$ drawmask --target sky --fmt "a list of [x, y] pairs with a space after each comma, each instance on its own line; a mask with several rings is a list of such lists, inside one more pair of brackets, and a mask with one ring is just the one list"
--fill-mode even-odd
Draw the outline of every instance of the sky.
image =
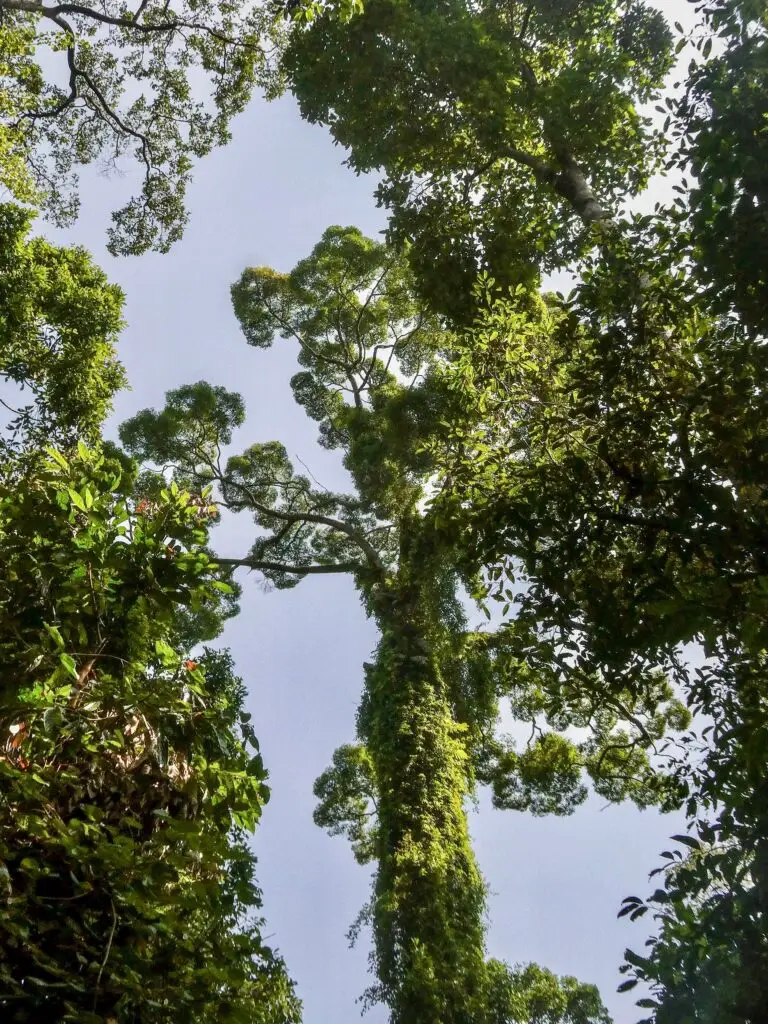
[[[384, 229], [384, 216], [372, 199], [374, 179], [355, 176], [342, 165], [344, 155], [323, 129], [303, 123], [291, 98], [268, 104], [257, 98], [235, 122], [233, 142], [198, 165], [190, 195], [190, 224], [182, 241], [168, 254], [114, 260], [103, 247], [108, 216], [131, 181], [84, 174], [82, 218], [66, 233], [38, 227], [55, 240], [84, 245], [126, 294], [126, 326], [119, 350], [133, 388], [119, 396], [109, 429], [142, 408], [162, 405], [166, 390], [201, 379], [242, 393], [249, 416], [233, 447], [279, 438], [325, 486], [336, 490], [346, 483], [337, 455], [316, 445], [316, 425], [294, 404], [288, 381], [297, 368], [295, 350], [285, 341], [264, 352], [246, 346], [230, 306], [229, 288], [246, 266], [267, 264], [286, 271], [307, 254], [329, 224], [355, 225], [372, 236]], [[312, 822], [312, 785], [339, 744], [354, 741], [354, 717], [362, 686], [362, 666], [376, 643], [375, 629], [364, 615], [350, 580], [339, 576], [308, 578], [292, 591], [265, 593], [254, 574], [245, 576], [241, 615], [229, 624], [221, 643], [230, 647], [249, 692], [248, 705], [270, 775], [272, 796], [255, 841], [269, 942], [281, 950], [304, 1004], [304, 1024], [349, 1024], [360, 1019], [358, 999], [367, 984], [365, 943], [350, 951], [345, 934], [368, 896], [371, 875], [355, 863], [345, 839], [325, 836]], [[624, 947], [641, 948], [650, 930], [646, 918], [633, 925], [615, 918], [623, 897], [648, 893], [647, 874], [681, 821], [625, 806], [608, 808], [592, 799], [569, 818], [536, 818], [508, 811], [496, 811], [482, 795], [469, 820], [479, 861], [490, 888], [488, 953], [512, 964], [534, 961], [556, 972], [598, 984], [617, 1024], [630, 1024], [643, 1014], [633, 1005], [636, 994], [615, 994]], [[220, 555], [245, 554], [252, 540], [249, 520], [228, 520], [215, 537]], [[687, 0], [657, 0], [670, 21], [691, 19]], [[370, 1024], [378, 1024], [387, 1017], [380, 1008], [365, 1015]]]

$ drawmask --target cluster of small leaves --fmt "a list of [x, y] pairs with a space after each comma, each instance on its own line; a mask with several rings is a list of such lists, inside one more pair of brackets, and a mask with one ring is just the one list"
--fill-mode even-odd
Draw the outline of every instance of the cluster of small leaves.
[[596, 987], [578, 982], [574, 977], [559, 977], [535, 964], [511, 968], [506, 964], [491, 959], [488, 964], [489, 985], [489, 1019], [495, 1024], [584, 1024], [611, 1024], [611, 1019], [601, 1000]]
[[689, 1019], [706, 1024], [759, 1020], [764, 1010], [764, 980], [768, 964], [768, 802], [764, 768], [768, 747], [764, 687], [766, 664], [765, 651], [741, 652], [728, 646], [715, 651], [707, 664], [697, 670], [691, 687], [694, 710], [710, 719], [701, 739], [690, 736], [689, 773], [694, 783], [688, 805], [693, 834], [672, 837], [686, 849], [663, 852], [665, 864], [651, 873], [662, 876], [662, 885], [646, 900], [628, 897], [621, 912], [635, 919], [652, 910], [660, 928], [642, 957], [628, 949], [623, 970], [630, 975], [622, 987], [631, 990], [640, 980], [652, 986], [652, 997], [638, 1004], [653, 1009], [657, 1024]]
[[124, 496], [118, 461], [80, 445], [70, 453], [33, 454], [4, 464], [0, 488], [0, 540], [4, 569], [0, 598], [0, 639], [4, 668], [0, 708], [0, 868], [3, 907], [0, 948], [0, 1005], [8, 1021], [206, 1021], [298, 1021], [298, 1006], [280, 960], [261, 941], [253, 858], [240, 837], [255, 826], [268, 795], [263, 765], [242, 705], [243, 690], [226, 653], [207, 650], [196, 657], [177, 645], [178, 608], [216, 607], [226, 589], [204, 549], [208, 517], [197, 501], [174, 485], [151, 502]]
[[688, 248], [712, 309], [725, 314], [733, 307], [752, 330], [765, 332], [768, 252], [768, 176], [765, 169], [768, 156], [765, 127], [768, 116], [768, 21], [762, 0], [708, 0], [697, 7], [704, 21], [697, 41], [698, 55], [689, 68], [685, 93], [677, 103], [670, 102], [669, 128], [680, 141], [669, 163], [694, 179], [678, 202], [678, 213], [686, 228]]
[[[473, 688], [470, 702], [477, 715], [484, 706], [487, 713], [475, 722], [471, 744], [477, 780], [492, 787], [494, 806], [539, 814], [570, 814], [588, 797], [589, 789], [613, 803], [629, 799], [641, 808], [656, 804], [666, 811], [680, 805], [686, 791], [677, 775], [663, 769], [669, 759], [667, 732], [686, 728], [691, 715], [674, 695], [672, 686], [662, 673], [633, 671], [608, 675], [589, 670], [579, 659], [579, 646], [569, 639], [562, 642], [538, 632], [528, 615], [523, 615], [494, 632], [471, 634], [462, 661], [469, 678], [484, 679], [484, 692]], [[496, 729], [499, 706], [508, 709], [520, 733], [527, 728], [529, 736], [522, 746], [511, 737], [500, 736]]]
[[347, 835], [357, 861], [363, 865], [374, 859], [376, 852], [376, 825], [377, 791], [373, 766], [369, 752], [361, 745], [347, 745], [340, 746], [334, 753], [331, 766], [320, 775], [314, 785], [314, 795], [319, 801], [313, 816], [316, 825], [327, 830], [330, 835]]
[[249, 344], [267, 348], [277, 336], [299, 343], [299, 363], [306, 368], [291, 380], [296, 400], [320, 426], [320, 443], [329, 448], [341, 448], [362, 500], [384, 518], [419, 495], [421, 480], [428, 466], [415, 443], [437, 418], [442, 397], [436, 387], [412, 387], [428, 371], [432, 358], [449, 340], [436, 317], [414, 296], [414, 283], [406, 260], [390, 247], [367, 238], [356, 228], [328, 227], [311, 254], [286, 275], [267, 268], [247, 269], [232, 290], [234, 309]]
[[4, 431], [3, 446], [71, 440], [75, 436], [95, 438], [116, 391], [126, 382], [114, 349], [121, 324], [122, 296], [82, 250], [55, 247], [41, 238], [27, 240], [31, 214], [14, 205], [4, 204], [0, 208], [0, 378], [10, 384], [3, 404], [13, 414]]

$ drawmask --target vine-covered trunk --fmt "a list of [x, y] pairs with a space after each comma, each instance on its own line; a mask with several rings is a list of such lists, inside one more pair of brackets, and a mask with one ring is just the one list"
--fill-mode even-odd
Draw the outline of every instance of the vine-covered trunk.
[[434, 614], [434, 569], [430, 580], [429, 565], [404, 553], [397, 573], [378, 600], [376, 610], [382, 634], [376, 664], [369, 673], [362, 731], [375, 765], [379, 794], [378, 870], [372, 909], [376, 966], [380, 984], [375, 994], [390, 1006], [393, 1024], [476, 1024], [484, 1015], [484, 886], [472, 852], [464, 803], [468, 792], [467, 758], [460, 725], [456, 724], [439, 666], [440, 630]]

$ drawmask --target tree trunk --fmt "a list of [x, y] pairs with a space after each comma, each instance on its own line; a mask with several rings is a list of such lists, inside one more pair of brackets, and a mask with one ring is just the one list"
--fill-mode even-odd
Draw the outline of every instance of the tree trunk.
[[471, 848], [464, 802], [468, 794], [467, 755], [438, 664], [439, 629], [433, 616], [434, 576], [403, 552], [397, 575], [376, 602], [376, 613], [382, 633], [376, 664], [369, 673], [361, 731], [375, 764], [379, 793], [379, 836], [378, 867], [372, 911], [378, 984], [373, 993], [391, 1007], [393, 1024], [475, 1024], [483, 1019], [485, 889]]

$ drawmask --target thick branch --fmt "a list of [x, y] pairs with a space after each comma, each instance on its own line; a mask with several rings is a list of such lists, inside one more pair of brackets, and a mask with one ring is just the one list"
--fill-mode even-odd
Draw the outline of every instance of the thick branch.
[[312, 523], [318, 525], [323, 525], [346, 535], [358, 545], [369, 562], [380, 571], [383, 567], [378, 552], [360, 532], [348, 524], [332, 517], [306, 511], [294, 513], [272, 508], [258, 501], [248, 487], [238, 482], [221, 478], [221, 483], [228, 487], [234, 487], [245, 494], [247, 502], [246, 506], [264, 515], [274, 517], [286, 523]]
[[594, 509], [595, 516], [599, 519], [638, 527], [649, 530], [674, 532], [678, 529], [674, 520], [665, 518], [649, 518], [644, 516], [598, 509]]
[[588, 182], [583, 170], [570, 152], [560, 147], [555, 147], [555, 153], [561, 169], [554, 181], [555, 190], [568, 201], [585, 224], [612, 223], [612, 218], [599, 201]]
[[113, 16], [83, 5], [71, 3], [60, 4], [53, 7], [47, 7], [39, 0], [0, 0], [0, 9], [8, 9], [37, 14], [55, 21], [62, 14], [74, 14], [93, 19], [101, 23], [129, 29], [147, 34], [185, 29], [204, 32], [225, 44], [261, 51], [259, 46], [231, 38], [209, 26], [199, 22], [174, 20], [154, 23], [138, 22], [137, 18], [144, 10], [146, 3], [142, 3], [134, 16], [128, 17]]
[[76, 72], [86, 83], [98, 100], [106, 117], [112, 120], [115, 125], [124, 133], [138, 140], [141, 146], [142, 159], [145, 165], [147, 178], [148, 180], [152, 170], [151, 151], [147, 137], [124, 123], [114, 110], [108, 104], [103, 94], [89, 74], [77, 68]]
[[522, 42], [527, 32], [533, 9], [533, 3], [529, 3], [524, 15], [520, 31], [518, 35], [518, 42]]
[[217, 557], [214, 563], [219, 566], [236, 568], [241, 567], [262, 571], [283, 572], [299, 575], [314, 574], [352, 573], [362, 570], [363, 566], [356, 562], [321, 564], [314, 564], [305, 566], [255, 559], [221, 558]]
[[[612, 223], [610, 215], [600, 203], [588, 182], [585, 174], [569, 149], [544, 119], [544, 138], [552, 148], [556, 162], [555, 166], [515, 148], [509, 149], [506, 154], [517, 162], [529, 167], [540, 182], [551, 187], [568, 202], [585, 224]], [[529, 62], [523, 58], [521, 65], [521, 75], [532, 96], [538, 91], [539, 84], [535, 71]], [[522, 35], [527, 28], [530, 8], [526, 13]]]
[[537, 181], [552, 188], [568, 202], [585, 224], [611, 223], [611, 216], [598, 200], [579, 164], [568, 151], [561, 147], [555, 147], [555, 153], [559, 167], [554, 167], [546, 161], [511, 146], [502, 154], [532, 170]]
[[637, 729], [648, 746], [654, 747], [654, 742], [643, 724], [619, 699], [609, 695], [605, 698], [625, 720], [631, 723]]

